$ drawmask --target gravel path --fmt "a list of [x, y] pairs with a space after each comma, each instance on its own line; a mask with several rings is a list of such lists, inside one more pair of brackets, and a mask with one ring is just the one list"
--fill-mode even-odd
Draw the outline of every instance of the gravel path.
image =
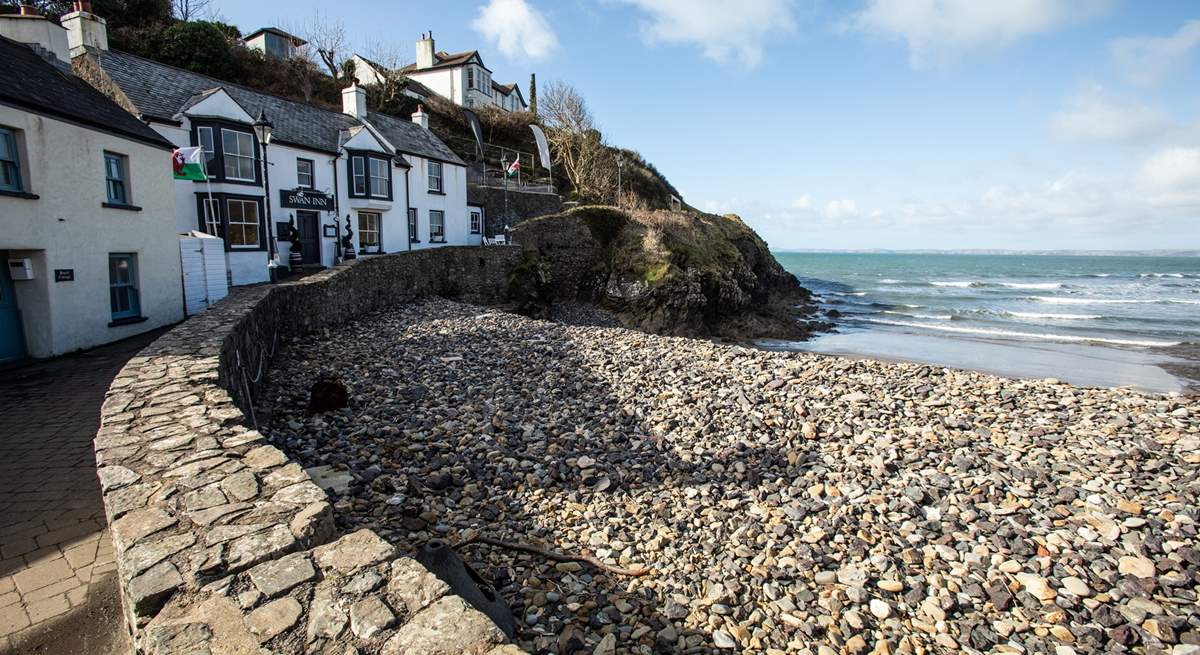
[[[419, 303], [289, 343], [280, 352], [260, 411], [274, 411], [269, 436], [308, 466], [328, 465], [352, 471], [356, 480], [336, 504], [344, 528], [371, 527], [407, 550], [431, 538], [467, 539], [475, 532], [655, 570], [633, 579], [477, 543], [463, 554], [499, 587], [519, 618], [521, 646], [537, 652], [951, 653], [1200, 653], [1200, 553], [1197, 536], [1200, 453], [1200, 403], [1191, 398], [1078, 388], [1052, 381], [1017, 381], [935, 367], [762, 351], [603, 327], [572, 327], [439, 300]], [[308, 388], [322, 370], [336, 368], [351, 389], [351, 406], [340, 412], [304, 417]]]

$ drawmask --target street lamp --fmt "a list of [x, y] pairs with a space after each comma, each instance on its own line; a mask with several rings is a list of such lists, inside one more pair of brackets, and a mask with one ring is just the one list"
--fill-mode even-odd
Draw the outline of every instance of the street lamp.
[[261, 148], [267, 225], [268, 229], [268, 250], [269, 258], [268, 265], [270, 281], [273, 282], [277, 281], [277, 256], [271, 208], [271, 197], [269, 183], [269, 170], [266, 153], [266, 148], [270, 140], [273, 124], [266, 118], [265, 111], [261, 109], [252, 126]]
[[617, 204], [619, 208], [622, 204], [622, 177], [624, 162], [623, 156], [618, 156], [617, 160], [618, 172], [618, 185]]

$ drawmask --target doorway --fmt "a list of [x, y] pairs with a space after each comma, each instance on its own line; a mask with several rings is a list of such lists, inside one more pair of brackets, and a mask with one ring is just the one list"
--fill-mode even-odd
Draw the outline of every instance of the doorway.
[[0, 364], [12, 362], [22, 359], [26, 356], [26, 351], [20, 312], [17, 303], [14, 286], [9, 271], [7, 253], [0, 251], [0, 299]]
[[297, 220], [297, 229], [299, 233], [299, 242], [302, 248], [302, 265], [320, 264], [320, 249], [321, 245], [319, 229], [319, 216], [317, 212], [304, 210], [298, 210], [296, 214]]

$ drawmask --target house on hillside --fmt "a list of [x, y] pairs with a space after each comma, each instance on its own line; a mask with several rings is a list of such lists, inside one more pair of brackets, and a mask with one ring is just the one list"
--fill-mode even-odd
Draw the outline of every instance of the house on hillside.
[[63, 17], [62, 25], [33, 14], [0, 16], [0, 363], [31, 357], [47, 357], [107, 343], [180, 321], [184, 318], [179, 241], [175, 219], [175, 193], [170, 164], [173, 144], [71, 72], [70, 49], [96, 40], [83, 29], [91, 14], [77, 11]]
[[[181, 232], [199, 230], [224, 240], [228, 276], [234, 286], [269, 281], [272, 268], [287, 265], [292, 248], [299, 251], [303, 266], [328, 267], [346, 256], [340, 244], [348, 228], [353, 251], [362, 256], [444, 245], [481, 245], [481, 231], [472, 229], [466, 201], [466, 164], [429, 130], [426, 115], [419, 111], [410, 120], [367, 111], [365, 90], [355, 84], [343, 91], [343, 111], [339, 112], [261, 92], [115, 50], [93, 47], [75, 55], [74, 64], [96, 88], [108, 90], [122, 105], [177, 147], [197, 146], [203, 149], [207, 180], [175, 182], [175, 228]], [[264, 149], [253, 126], [260, 115], [273, 125]]]
[[301, 38], [275, 27], [263, 27], [246, 36], [242, 40], [246, 48], [258, 50], [269, 56], [279, 59], [290, 59], [300, 54], [300, 49], [308, 43]]
[[[436, 51], [433, 35], [429, 33], [421, 36], [416, 45], [416, 62], [390, 72], [379, 64], [359, 55], [354, 56], [356, 76], [362, 84], [377, 84], [388, 74], [403, 76], [418, 83], [430, 92], [435, 93], [463, 107], [493, 106], [506, 111], [528, 111], [528, 106], [517, 84], [497, 84], [492, 79], [492, 72], [484, 63], [478, 51], [451, 53]], [[411, 95], [417, 98], [415, 90]]]

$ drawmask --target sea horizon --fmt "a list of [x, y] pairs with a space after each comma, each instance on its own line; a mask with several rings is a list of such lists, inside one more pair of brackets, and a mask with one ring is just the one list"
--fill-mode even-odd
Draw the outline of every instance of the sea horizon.
[[1157, 249], [1145, 250], [1075, 249], [999, 249], [977, 248], [951, 249], [895, 249], [873, 248], [849, 249], [827, 249], [809, 248], [803, 249], [769, 248], [772, 253], [788, 254], [792, 253], [837, 254], [910, 254], [955, 255], [1077, 256], [1116, 257], [1126, 256], [1135, 257], [1200, 257], [1200, 249]]

